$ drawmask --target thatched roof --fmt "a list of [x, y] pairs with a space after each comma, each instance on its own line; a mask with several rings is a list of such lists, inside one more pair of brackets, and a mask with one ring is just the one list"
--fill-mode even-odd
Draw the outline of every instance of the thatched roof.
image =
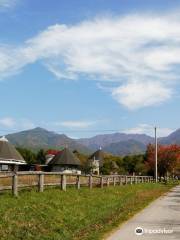
[[99, 160], [100, 162], [100, 166], [102, 166], [104, 161], [104, 152], [100, 149], [98, 150], [92, 154], [89, 158], [89, 160]]
[[1, 137], [3, 138], [0, 138], [0, 163], [3, 164], [15, 164], [17, 165], [26, 164], [26, 163], [20, 153], [16, 150], [14, 146], [8, 142], [8, 141], [5, 137]]
[[54, 156], [54, 157], [49, 163], [49, 165], [72, 165], [77, 166], [81, 165], [80, 161], [68, 148], [64, 148], [64, 150], [63, 150]]

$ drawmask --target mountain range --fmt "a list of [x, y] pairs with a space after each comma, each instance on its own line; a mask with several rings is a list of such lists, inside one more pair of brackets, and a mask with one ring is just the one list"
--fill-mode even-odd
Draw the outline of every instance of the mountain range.
[[[88, 154], [100, 148], [100, 147], [105, 151], [111, 153], [115, 155], [120, 155], [137, 154], [145, 152], [147, 144], [154, 142], [154, 138], [145, 134], [132, 134], [118, 133], [98, 135], [90, 138], [73, 139], [63, 134], [60, 134], [38, 127], [37, 128], [16, 133], [6, 135], [7, 139], [16, 146], [29, 148], [33, 150], [37, 150], [41, 148], [47, 149], [52, 148], [59, 149], [68, 146], [72, 150], [77, 150], [80, 152]], [[161, 144], [180, 144], [180, 128], [166, 137], [160, 138], [157, 141]]]
[[81, 152], [87, 153], [91, 152], [88, 147], [87, 147], [83, 145], [63, 134], [58, 134], [39, 127], [33, 129], [7, 135], [6, 136], [9, 141], [13, 144], [18, 147], [22, 147], [27, 148], [34, 150], [39, 150], [40, 148], [47, 149], [53, 148], [54, 149], [58, 149], [63, 148], [66, 146], [73, 150], [76, 149]]

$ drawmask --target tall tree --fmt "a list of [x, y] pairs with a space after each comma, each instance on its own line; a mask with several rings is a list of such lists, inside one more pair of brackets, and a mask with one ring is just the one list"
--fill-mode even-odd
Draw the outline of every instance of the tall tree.
[[40, 149], [37, 154], [36, 157], [36, 162], [40, 164], [45, 164], [46, 160], [45, 153], [43, 149]]
[[23, 157], [27, 164], [34, 164], [36, 161], [36, 154], [32, 151], [28, 149], [19, 147], [17, 147], [17, 149]]
[[[158, 145], [158, 173], [160, 177], [163, 176], [163, 177], [169, 172], [171, 175], [177, 169], [180, 164], [180, 146], [178, 145], [168, 145], [164, 146], [162, 145]], [[149, 172], [153, 173], [154, 169], [155, 161], [155, 149], [154, 145], [150, 144], [151, 145], [148, 145], [146, 153], [146, 163]]]

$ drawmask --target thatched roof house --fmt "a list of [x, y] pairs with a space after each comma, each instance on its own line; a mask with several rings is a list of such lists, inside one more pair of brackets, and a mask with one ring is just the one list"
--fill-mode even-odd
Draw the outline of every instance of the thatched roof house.
[[99, 161], [99, 165], [100, 167], [103, 166], [104, 158], [104, 153], [101, 148], [100, 149], [93, 153], [89, 158], [89, 160], [98, 160]]
[[80, 161], [68, 148], [64, 148], [63, 150], [56, 154], [53, 158], [48, 164], [50, 167], [51, 171], [63, 171], [68, 170], [69, 172], [73, 172], [77, 171], [80, 165], [81, 165]]
[[15, 148], [12, 144], [10, 144], [8, 140], [4, 137], [3, 137], [1, 138], [0, 139], [0, 171], [6, 170], [4, 171], [9, 171], [13, 170], [15, 166], [27, 164], [21, 155]]
[[88, 164], [91, 169], [90, 168], [90, 172], [93, 174], [95, 174], [99, 175], [100, 171], [100, 167], [102, 167], [104, 162], [104, 153], [101, 148], [100, 149], [93, 153], [88, 159]]

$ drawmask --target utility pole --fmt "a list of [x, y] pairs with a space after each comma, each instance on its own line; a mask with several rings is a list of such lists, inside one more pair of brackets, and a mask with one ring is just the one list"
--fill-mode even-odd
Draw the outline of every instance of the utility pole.
[[158, 180], [158, 176], [157, 172], [158, 174], [157, 168], [157, 164], [158, 156], [157, 155], [158, 151], [157, 146], [158, 148], [157, 143], [157, 127], [155, 127], [155, 181], [157, 184]]

